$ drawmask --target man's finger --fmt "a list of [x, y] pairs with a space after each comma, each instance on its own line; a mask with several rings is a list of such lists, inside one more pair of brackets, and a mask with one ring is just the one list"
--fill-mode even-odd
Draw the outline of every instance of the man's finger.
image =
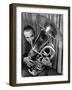
[[30, 63], [34, 64], [33, 63], [35, 62], [31, 60], [30, 59]]
[[29, 67], [34, 65], [34, 64], [30, 62], [27, 64]]

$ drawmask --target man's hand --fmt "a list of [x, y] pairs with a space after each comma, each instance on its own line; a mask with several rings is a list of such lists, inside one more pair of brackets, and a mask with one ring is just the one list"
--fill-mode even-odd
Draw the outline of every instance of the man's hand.
[[52, 63], [51, 63], [49, 58], [46, 57], [42, 59], [42, 64], [48, 66], [52, 66]]
[[28, 65], [26, 66], [30, 67], [34, 65], [34, 62], [29, 58], [31, 57], [26, 57], [22, 60]]

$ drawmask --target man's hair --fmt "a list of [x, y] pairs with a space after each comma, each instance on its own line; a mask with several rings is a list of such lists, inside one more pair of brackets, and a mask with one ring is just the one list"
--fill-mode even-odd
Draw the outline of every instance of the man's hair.
[[34, 35], [35, 33], [34, 28], [32, 26], [28, 25], [24, 27], [23, 32], [26, 31], [32, 31]]

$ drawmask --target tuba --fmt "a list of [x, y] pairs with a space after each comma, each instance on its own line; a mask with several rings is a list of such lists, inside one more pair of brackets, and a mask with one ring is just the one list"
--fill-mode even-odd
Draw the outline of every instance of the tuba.
[[29, 54], [29, 55], [32, 61], [33, 60], [34, 61], [34, 65], [28, 69], [29, 73], [34, 76], [36, 76], [41, 72], [43, 71], [44, 67], [43, 63], [41, 62], [45, 60], [48, 61], [47, 67], [48, 66], [52, 67], [52, 65], [51, 61], [55, 54], [55, 50], [52, 44], [50, 43], [51, 39], [56, 39], [49, 33], [50, 27], [49, 26], [46, 28], [42, 27], [42, 29], [40, 33], [36, 39], [34, 45], [32, 45], [32, 48]]

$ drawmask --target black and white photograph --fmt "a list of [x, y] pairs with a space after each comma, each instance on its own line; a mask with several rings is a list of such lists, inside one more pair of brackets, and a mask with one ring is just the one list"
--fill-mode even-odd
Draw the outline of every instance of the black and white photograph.
[[52, 84], [69, 83], [70, 81], [70, 7], [60, 6], [39, 5], [26, 4], [11, 4], [10, 7], [10, 85], [14, 86], [18, 85], [16, 86], [25, 85], [23, 86], [30, 85], [35, 85]]
[[22, 51], [21, 49], [22, 61], [22, 77], [26, 77], [39, 76], [43, 76], [58, 75], [62, 75], [63, 73], [63, 44], [63, 15], [61, 14], [52, 14], [48, 13], [48, 14], [43, 13], [45, 14], [39, 13], [30, 13], [22, 12], [21, 15], [21, 22], [22, 28], [21, 26], [22, 30], [21, 37], [22, 35], [21, 39], [21, 43]]

